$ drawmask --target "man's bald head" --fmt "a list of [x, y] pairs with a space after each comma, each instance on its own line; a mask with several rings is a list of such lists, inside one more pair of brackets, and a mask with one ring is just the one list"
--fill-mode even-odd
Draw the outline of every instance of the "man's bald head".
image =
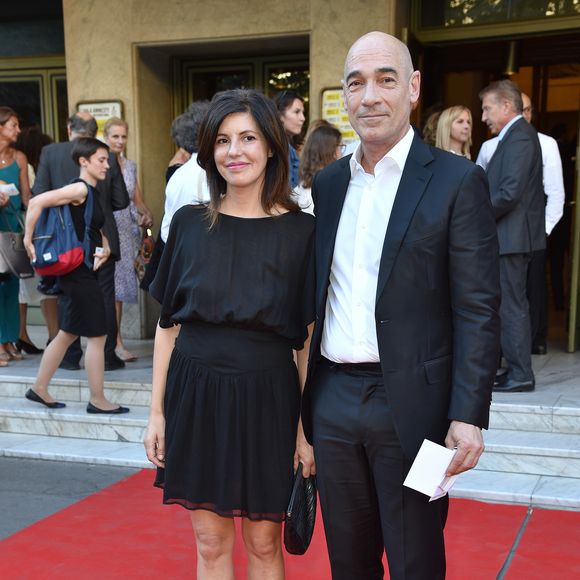
[[372, 168], [371, 158], [377, 160], [382, 157], [407, 134], [410, 128], [409, 118], [411, 111], [418, 101], [420, 92], [420, 72], [413, 70], [412, 61], [407, 47], [393, 36], [375, 31], [364, 35], [353, 44], [346, 57], [343, 84], [345, 103], [351, 125], [361, 139], [363, 154], [363, 162], [369, 162], [367, 167]]
[[529, 124], [532, 121], [533, 109], [532, 103], [530, 97], [526, 94], [522, 92], [522, 95], [521, 93], [523, 107], [522, 110], [522, 115]]
[[97, 132], [97, 124], [93, 116], [89, 113], [85, 111], [79, 111], [70, 116], [68, 120], [68, 127], [69, 139], [73, 139], [79, 137], [92, 137], [94, 138]]
[[357, 39], [348, 51], [345, 61], [344, 78], [346, 80], [348, 73], [349, 64], [358, 54], [381, 49], [387, 50], [397, 57], [401, 66], [403, 72], [406, 74], [407, 78], [410, 77], [414, 69], [410, 53], [407, 46], [394, 36], [378, 31], [372, 31]]

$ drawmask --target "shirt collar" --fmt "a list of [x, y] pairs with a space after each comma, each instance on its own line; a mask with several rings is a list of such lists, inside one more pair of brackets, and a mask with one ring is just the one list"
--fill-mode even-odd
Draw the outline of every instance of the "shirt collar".
[[522, 118], [522, 114], [516, 116], [507, 123], [503, 128], [498, 135], [499, 140], [501, 140], [505, 135], [509, 129], [515, 122], [521, 118]]
[[[404, 137], [379, 161], [375, 167], [375, 173], [380, 172], [382, 167], [387, 159], [392, 159], [402, 173], [414, 138], [414, 130], [410, 125], [408, 130]], [[351, 175], [358, 171], [366, 172], [361, 164], [362, 152], [362, 143], [359, 143], [350, 159], [350, 165]]]

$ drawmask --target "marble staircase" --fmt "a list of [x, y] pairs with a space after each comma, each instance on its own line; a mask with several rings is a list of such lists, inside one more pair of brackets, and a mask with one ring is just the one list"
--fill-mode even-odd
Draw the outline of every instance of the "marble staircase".
[[[543, 507], [580, 510], [580, 355], [551, 348], [549, 356], [533, 357], [538, 388], [532, 393], [495, 394], [491, 409], [490, 428], [485, 434], [486, 450], [475, 470], [461, 475], [452, 491], [451, 496], [495, 502], [513, 503]], [[57, 371], [51, 385], [51, 392], [57, 399], [67, 403], [67, 408], [53, 411], [26, 400], [23, 395], [33, 383], [38, 364], [38, 357], [32, 357], [0, 370], [0, 455], [150, 468], [141, 443], [146, 425], [147, 411], [150, 395], [152, 341], [136, 341], [128, 346], [141, 357], [122, 370], [106, 373], [106, 393], [111, 400], [130, 407], [132, 411], [126, 415], [88, 415], [85, 410], [89, 392], [84, 371]]]
[[122, 415], [94, 415], [86, 413], [86, 404], [89, 398], [88, 384], [83, 379], [54, 379], [51, 384], [51, 394], [61, 401], [66, 402], [67, 408], [52, 410], [24, 399], [23, 395], [33, 382], [31, 377], [12, 376], [8, 378], [0, 377], [0, 455], [64, 461], [71, 461], [137, 467], [151, 467], [145, 456], [142, 442], [147, 420], [150, 386], [146, 384], [110, 381], [106, 383], [107, 396], [111, 400], [130, 407], [130, 413]]
[[490, 429], [484, 433], [486, 449], [476, 469], [461, 476], [452, 492], [451, 496], [543, 507], [580, 510], [580, 385], [572, 388], [577, 394], [568, 397], [566, 385], [546, 387], [540, 385], [536, 392], [528, 394], [497, 395], [491, 407]]

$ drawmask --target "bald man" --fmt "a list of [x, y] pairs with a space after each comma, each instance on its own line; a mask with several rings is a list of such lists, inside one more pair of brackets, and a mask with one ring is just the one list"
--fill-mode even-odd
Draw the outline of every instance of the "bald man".
[[410, 113], [420, 97], [420, 72], [414, 71], [407, 47], [394, 37], [375, 31], [358, 39], [347, 54], [342, 87], [349, 118], [361, 141], [357, 149], [317, 174], [312, 187], [316, 217], [316, 322], [311, 344], [308, 381], [304, 392], [302, 416], [307, 439], [314, 445], [317, 475], [333, 579], [383, 579], [382, 554], [386, 549], [391, 579], [436, 579], [445, 577], [444, 527], [448, 508], [447, 496], [429, 503], [429, 498], [402, 485], [422, 442], [427, 439], [458, 450], [447, 472], [454, 475], [475, 467], [483, 450], [481, 429], [487, 427], [491, 393], [499, 352], [499, 267], [496, 229], [484, 171], [465, 159], [425, 144], [414, 133], [409, 122]]

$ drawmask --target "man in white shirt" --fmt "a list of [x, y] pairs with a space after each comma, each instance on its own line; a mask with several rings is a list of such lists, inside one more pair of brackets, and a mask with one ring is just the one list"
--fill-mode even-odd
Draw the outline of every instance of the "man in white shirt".
[[176, 211], [182, 207], [189, 204], [199, 204], [209, 202], [210, 198], [205, 171], [197, 164], [197, 154], [195, 151], [186, 163], [179, 167], [171, 177], [166, 187], [166, 195], [163, 218], [160, 231], [161, 240], [166, 243], [172, 218]]
[[496, 230], [484, 172], [468, 160], [429, 146], [415, 135], [408, 118], [419, 97], [420, 73], [414, 70], [407, 47], [394, 37], [375, 31], [357, 40], [346, 57], [343, 87], [350, 122], [362, 141], [354, 154], [336, 161], [316, 175], [312, 187], [316, 217], [316, 322], [311, 344], [308, 378], [303, 397], [302, 418], [306, 436], [313, 445], [328, 549], [334, 579], [383, 579], [382, 555], [386, 548], [391, 579], [438, 580], [445, 577], [443, 530], [448, 509], [447, 497], [432, 501], [402, 484], [424, 438], [458, 450], [447, 471], [450, 475], [474, 468], [483, 449], [481, 428], [487, 428], [490, 399], [499, 350], [499, 274]]
[[[547, 354], [546, 342], [548, 329], [547, 286], [546, 281], [546, 250], [542, 249], [533, 252], [528, 270], [527, 285], [527, 293], [530, 309], [530, 318], [532, 330], [532, 354]], [[538, 132], [538, 137], [542, 154], [543, 180], [544, 192], [546, 197], [545, 218], [545, 232], [548, 237], [563, 215], [565, 196], [563, 177], [562, 163], [557, 142], [551, 137], [542, 133]], [[499, 141], [497, 136], [483, 143], [477, 158], [476, 163], [485, 169], [494, 153]], [[528, 94], [522, 93], [523, 108], [522, 115], [529, 124], [532, 120], [533, 106]]]

